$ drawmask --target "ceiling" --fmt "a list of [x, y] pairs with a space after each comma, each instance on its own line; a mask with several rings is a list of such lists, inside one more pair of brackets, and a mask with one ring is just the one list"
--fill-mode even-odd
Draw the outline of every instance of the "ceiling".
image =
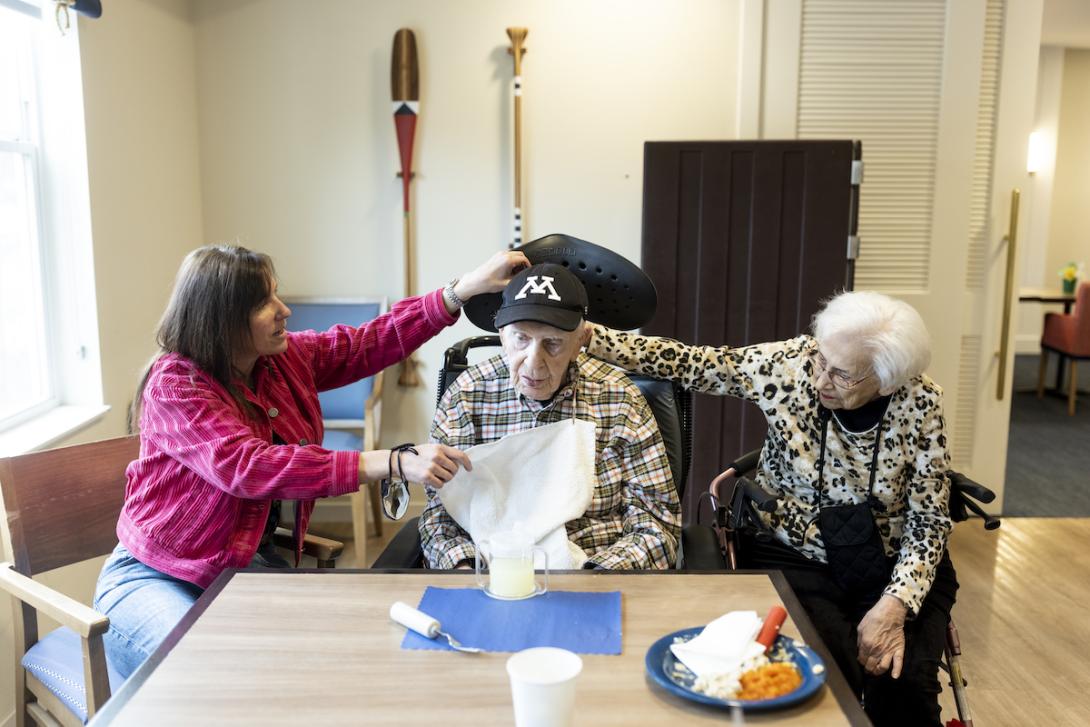
[[1041, 44], [1081, 48], [1090, 48], [1090, 0], [1044, 0], [1044, 6]]

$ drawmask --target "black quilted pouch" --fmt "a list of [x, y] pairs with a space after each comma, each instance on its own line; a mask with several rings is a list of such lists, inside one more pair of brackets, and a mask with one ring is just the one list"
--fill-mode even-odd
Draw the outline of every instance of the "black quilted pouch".
[[824, 507], [820, 509], [818, 522], [826, 552], [827, 562], [834, 579], [847, 592], [857, 595], [868, 595], [881, 592], [888, 583], [892, 573], [891, 561], [885, 554], [878, 530], [869, 503]]

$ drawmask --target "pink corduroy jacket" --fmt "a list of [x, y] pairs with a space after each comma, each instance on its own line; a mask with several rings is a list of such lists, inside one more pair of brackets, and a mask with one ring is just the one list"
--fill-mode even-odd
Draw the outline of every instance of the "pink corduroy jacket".
[[[167, 353], [154, 364], [143, 395], [140, 458], [129, 465], [124, 505], [116, 529], [120, 541], [135, 557], [150, 567], [205, 588], [226, 568], [247, 566], [257, 549], [273, 499], [296, 500], [295, 542], [300, 546], [316, 499], [357, 491], [359, 452], [326, 450], [319, 446], [324, 434], [318, 394], [374, 374], [403, 359], [455, 319], [447, 313], [439, 291], [401, 301], [391, 311], [357, 328], [339, 325], [325, 332], [290, 332], [288, 349], [282, 354], [259, 358], [254, 369], [254, 391], [242, 389], [256, 410], [257, 419], [245, 415], [227, 389], [185, 357]], [[273, 445], [274, 432], [286, 445]]]

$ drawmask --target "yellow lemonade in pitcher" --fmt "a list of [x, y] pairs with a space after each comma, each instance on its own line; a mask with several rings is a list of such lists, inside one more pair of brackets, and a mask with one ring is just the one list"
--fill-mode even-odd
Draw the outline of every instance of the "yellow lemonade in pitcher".
[[495, 556], [489, 563], [489, 589], [494, 595], [505, 598], [517, 598], [531, 595], [535, 590], [536, 586], [533, 559], [525, 557], [509, 557]]

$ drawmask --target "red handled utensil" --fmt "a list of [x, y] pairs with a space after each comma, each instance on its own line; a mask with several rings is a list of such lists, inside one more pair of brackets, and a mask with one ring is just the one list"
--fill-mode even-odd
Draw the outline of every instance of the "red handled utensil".
[[781, 605], [775, 605], [769, 611], [756, 638], [756, 642], [761, 644], [767, 652], [775, 641], [787, 616], [786, 610]]

